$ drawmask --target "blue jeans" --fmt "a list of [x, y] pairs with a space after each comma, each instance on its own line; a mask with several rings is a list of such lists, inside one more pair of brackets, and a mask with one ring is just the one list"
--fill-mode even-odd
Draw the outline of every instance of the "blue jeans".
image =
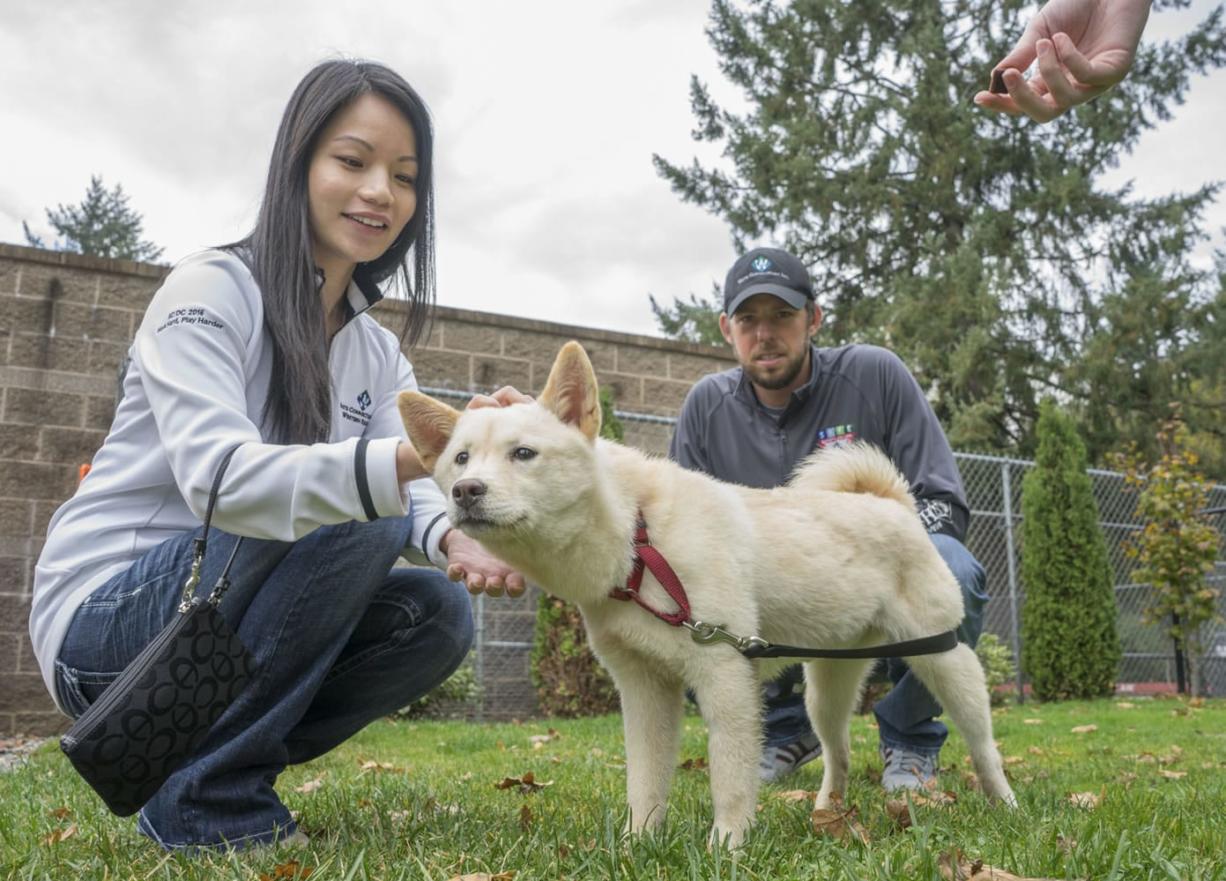
[[[447, 678], [465, 657], [473, 639], [471, 605], [464, 588], [432, 569], [391, 569], [411, 531], [409, 518], [387, 518], [368, 523], [353, 522], [320, 528], [294, 543], [244, 539], [231, 571], [232, 584], [219, 609], [254, 656], [257, 672], [241, 695], [218, 720], [193, 758], [174, 774], [141, 811], [137, 828], [166, 849], [269, 843], [292, 834], [297, 827], [272, 787], [283, 768], [325, 754], [372, 721], [405, 706]], [[65, 707], [78, 716], [173, 617], [189, 570], [196, 531], [167, 540], [97, 589], [76, 613], [57, 661], [57, 684]], [[237, 538], [215, 530], [211, 533], [199, 593], [214, 583]]]
[[[894, 686], [874, 707], [880, 741], [884, 746], [905, 748], [927, 755], [937, 755], [948, 734], [948, 728], [936, 718], [943, 710], [902, 659], [886, 659], [886, 674]], [[764, 683], [764, 725], [766, 746], [777, 746], [789, 743], [813, 731], [804, 707], [801, 669], [799, 665], [785, 669], [775, 680]], [[986, 573], [980, 564], [961, 542], [947, 534], [931, 534], [931, 538], [962, 590], [966, 615], [957, 631], [959, 640], [973, 647], [977, 643], [983, 624], [983, 610], [988, 598], [985, 591]]]

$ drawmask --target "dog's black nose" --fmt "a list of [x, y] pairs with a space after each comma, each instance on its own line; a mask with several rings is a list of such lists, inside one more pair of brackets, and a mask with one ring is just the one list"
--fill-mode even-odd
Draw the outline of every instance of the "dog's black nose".
[[464, 479], [456, 482], [453, 486], [451, 492], [454, 501], [461, 507], [467, 509], [477, 503], [486, 492], [487, 488], [483, 481], [472, 479]]

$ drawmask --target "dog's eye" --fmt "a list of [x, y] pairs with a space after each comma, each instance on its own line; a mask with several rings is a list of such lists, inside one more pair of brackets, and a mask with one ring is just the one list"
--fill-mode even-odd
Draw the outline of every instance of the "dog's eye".
[[461, 451], [456, 454], [454, 461], [458, 465], [462, 465], [466, 464], [469, 458], [469, 453], [466, 451]]
[[521, 446], [514, 449], [512, 453], [512, 458], [519, 461], [527, 461], [537, 457], [537, 452], [533, 449]]

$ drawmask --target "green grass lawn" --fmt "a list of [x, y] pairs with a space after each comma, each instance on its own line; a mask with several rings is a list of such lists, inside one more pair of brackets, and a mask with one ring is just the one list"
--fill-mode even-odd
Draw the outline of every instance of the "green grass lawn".
[[[853, 720], [853, 779], [846, 801], [865, 831], [867, 842], [815, 834], [809, 818], [811, 804], [782, 797], [784, 791], [819, 787], [820, 760], [761, 792], [757, 825], [740, 853], [707, 850], [710, 812], [707, 774], [700, 768], [679, 771], [665, 828], [644, 838], [625, 840], [624, 763], [619, 718], [492, 725], [428, 722], [376, 723], [332, 755], [286, 772], [277, 787], [311, 839], [310, 846], [195, 858], [165, 855], [136, 833], [133, 821], [111, 817], [50, 743], [18, 770], [0, 776], [0, 876], [6, 879], [317, 879], [449, 879], [467, 874], [514, 873], [514, 879], [937, 879], [939, 855], [957, 847], [967, 857], [1024, 877], [1083, 879], [1226, 879], [1226, 700], [1194, 705], [1175, 700], [1118, 700], [1010, 707], [996, 711], [996, 733], [1021, 806], [1015, 812], [988, 805], [968, 780], [964, 745], [955, 733], [944, 750], [941, 786], [957, 796], [953, 804], [912, 806], [912, 827], [903, 830], [886, 812], [886, 797], [872, 780], [880, 768], [870, 717]], [[705, 728], [697, 717], [686, 717], [681, 760], [705, 756]], [[528, 773], [547, 786], [529, 794], [495, 784]], [[1083, 792], [1097, 796], [1096, 806], [1080, 807], [1069, 796]], [[532, 737], [558, 732], [538, 747]]]

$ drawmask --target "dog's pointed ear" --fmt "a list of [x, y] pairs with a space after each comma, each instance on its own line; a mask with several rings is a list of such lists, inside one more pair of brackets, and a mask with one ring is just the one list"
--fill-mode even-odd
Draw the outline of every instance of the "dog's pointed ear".
[[544, 390], [539, 399], [539, 403], [554, 414], [563, 422], [575, 426], [590, 439], [595, 439], [599, 433], [601, 425], [601, 409], [596, 376], [586, 352], [578, 342], [569, 341], [560, 351], [552, 367]]
[[423, 465], [429, 472], [433, 472], [439, 456], [449, 441], [460, 413], [449, 406], [416, 391], [404, 391], [398, 395], [398, 408], [411, 443]]

